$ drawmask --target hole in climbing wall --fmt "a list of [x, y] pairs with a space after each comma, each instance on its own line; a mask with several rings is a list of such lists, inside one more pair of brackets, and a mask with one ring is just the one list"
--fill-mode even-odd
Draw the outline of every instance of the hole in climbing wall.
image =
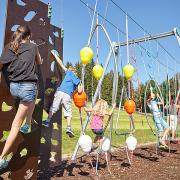
[[22, 157], [26, 156], [28, 151], [27, 150], [26, 148], [25, 148], [21, 150], [20, 155]]
[[13, 156], [13, 152], [9, 153], [6, 157], [6, 158], [9, 162], [11, 160]]
[[41, 162], [41, 160], [38, 160], [38, 164], [42, 163]]
[[29, 169], [26, 171], [26, 175], [24, 177], [25, 180], [31, 179], [34, 173], [34, 169]]
[[50, 96], [54, 91], [54, 89], [52, 88], [47, 88], [45, 91], [45, 95], [48, 96]]
[[39, 25], [44, 26], [46, 25], [46, 23], [44, 19], [43, 18], [39, 18]]
[[25, 17], [24, 16], [24, 20], [28, 22], [32, 20], [37, 13], [34, 11], [29, 11]]
[[6, 140], [8, 136], [10, 131], [3, 131], [2, 135], [3, 133], [3, 136], [0, 140], [1, 143], [6, 141]]
[[25, 4], [22, 0], [17, 0], [17, 4], [21, 6], [26, 6], [26, 2]]
[[49, 42], [51, 45], [55, 45], [54, 44], [51, 37], [49, 35]]
[[59, 32], [55, 31], [57, 32], [53, 32], [54, 36], [58, 37], [59, 39]]
[[17, 28], [21, 25], [13, 25], [11, 29], [12, 32], [13, 30], [13, 32], [17, 30]]
[[44, 39], [43, 38], [39, 38], [35, 40], [35, 43], [38, 45], [36, 46], [41, 46], [45, 44], [46, 43]]
[[51, 82], [52, 84], [56, 84], [59, 80], [60, 79], [56, 76], [54, 76], [51, 78]]
[[57, 153], [55, 152], [50, 152], [51, 156], [49, 159], [51, 161], [55, 162], [55, 160], [56, 162], [55, 157]]
[[45, 144], [46, 141], [44, 137], [41, 137], [41, 141], [40, 139], [41, 144]]
[[55, 68], [55, 62], [54, 60], [51, 64], [51, 68], [50, 66], [52, 72], [54, 72]]
[[58, 130], [58, 124], [57, 123], [53, 123], [53, 128], [54, 130]]
[[58, 145], [58, 141], [54, 139], [51, 139], [51, 144], [55, 146], [57, 146]]
[[40, 103], [41, 101], [42, 100], [37, 98], [35, 103], [36, 105]]
[[2, 108], [2, 112], [5, 112], [10, 111], [14, 108], [12, 106], [8, 106], [4, 101], [2, 104], [1, 110]]
[[52, 54], [55, 54], [59, 56], [59, 54], [57, 50], [53, 49], [51, 51]]

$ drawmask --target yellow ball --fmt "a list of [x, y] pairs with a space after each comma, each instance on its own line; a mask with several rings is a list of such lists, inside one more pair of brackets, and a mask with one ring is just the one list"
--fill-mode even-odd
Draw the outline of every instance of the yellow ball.
[[101, 78], [104, 71], [103, 67], [101, 65], [97, 65], [93, 67], [93, 76], [98, 80]]
[[87, 64], [92, 60], [93, 56], [93, 50], [89, 47], [85, 47], [81, 49], [80, 52], [80, 59], [82, 63], [82, 64], [86, 65]]
[[134, 73], [134, 67], [132, 65], [128, 64], [127, 65], [123, 67], [123, 71], [125, 76], [127, 80], [129, 80], [133, 77]]

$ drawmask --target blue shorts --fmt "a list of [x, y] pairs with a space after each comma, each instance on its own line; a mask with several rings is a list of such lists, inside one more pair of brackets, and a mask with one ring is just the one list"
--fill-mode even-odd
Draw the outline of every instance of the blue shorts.
[[92, 131], [95, 135], [96, 133], [96, 136], [98, 136], [102, 137], [104, 134], [104, 129], [92, 129]]
[[169, 128], [168, 124], [167, 123], [162, 117], [161, 115], [157, 116], [154, 116], [154, 119], [157, 129], [159, 132], [163, 132], [165, 129]]
[[11, 82], [10, 85], [10, 90], [11, 94], [14, 98], [19, 100], [23, 102], [31, 102], [35, 100], [37, 96], [37, 84], [34, 82]]

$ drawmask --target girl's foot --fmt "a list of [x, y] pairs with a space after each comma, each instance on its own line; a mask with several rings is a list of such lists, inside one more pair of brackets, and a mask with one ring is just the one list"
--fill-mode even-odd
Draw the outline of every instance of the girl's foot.
[[0, 170], [5, 169], [8, 165], [9, 162], [7, 160], [1, 159], [0, 160]]
[[42, 125], [48, 128], [50, 125], [50, 121], [48, 119], [44, 121], [42, 121]]
[[168, 147], [165, 142], [165, 140], [160, 139], [159, 141], [161, 145], [166, 146], [164, 147]]
[[25, 124], [20, 128], [20, 132], [25, 133], [23, 134], [28, 134], [30, 130], [30, 125], [26, 124]]

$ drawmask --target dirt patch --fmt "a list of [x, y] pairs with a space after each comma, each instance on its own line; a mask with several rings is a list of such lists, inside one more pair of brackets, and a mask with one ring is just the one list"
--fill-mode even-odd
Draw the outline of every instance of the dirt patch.
[[[141, 180], [153, 180], [157, 179], [159, 180], [163, 179], [163, 180], [167, 179], [180, 180], [180, 145], [176, 144], [171, 144], [170, 153], [168, 149], [160, 149], [157, 155], [156, 152], [155, 145], [147, 145], [139, 147], [134, 151], [132, 165], [130, 166], [126, 155], [126, 151], [123, 149], [119, 149], [112, 153], [110, 164], [110, 168], [112, 173], [112, 175], [109, 174], [105, 160], [105, 156], [102, 154], [99, 160], [98, 171], [99, 175], [98, 178], [104, 180], [109, 179], [134, 180], [132, 179]], [[43, 180], [50, 179], [55, 180], [59, 179], [74, 180], [80, 180], [97, 179], [96, 173], [93, 170], [86, 155], [81, 158], [78, 158], [76, 161], [64, 160], [61, 165], [56, 167], [52, 168], [45, 172], [39, 172], [39, 180]], [[96, 157], [92, 156], [93, 165], [95, 168], [96, 161]]]

